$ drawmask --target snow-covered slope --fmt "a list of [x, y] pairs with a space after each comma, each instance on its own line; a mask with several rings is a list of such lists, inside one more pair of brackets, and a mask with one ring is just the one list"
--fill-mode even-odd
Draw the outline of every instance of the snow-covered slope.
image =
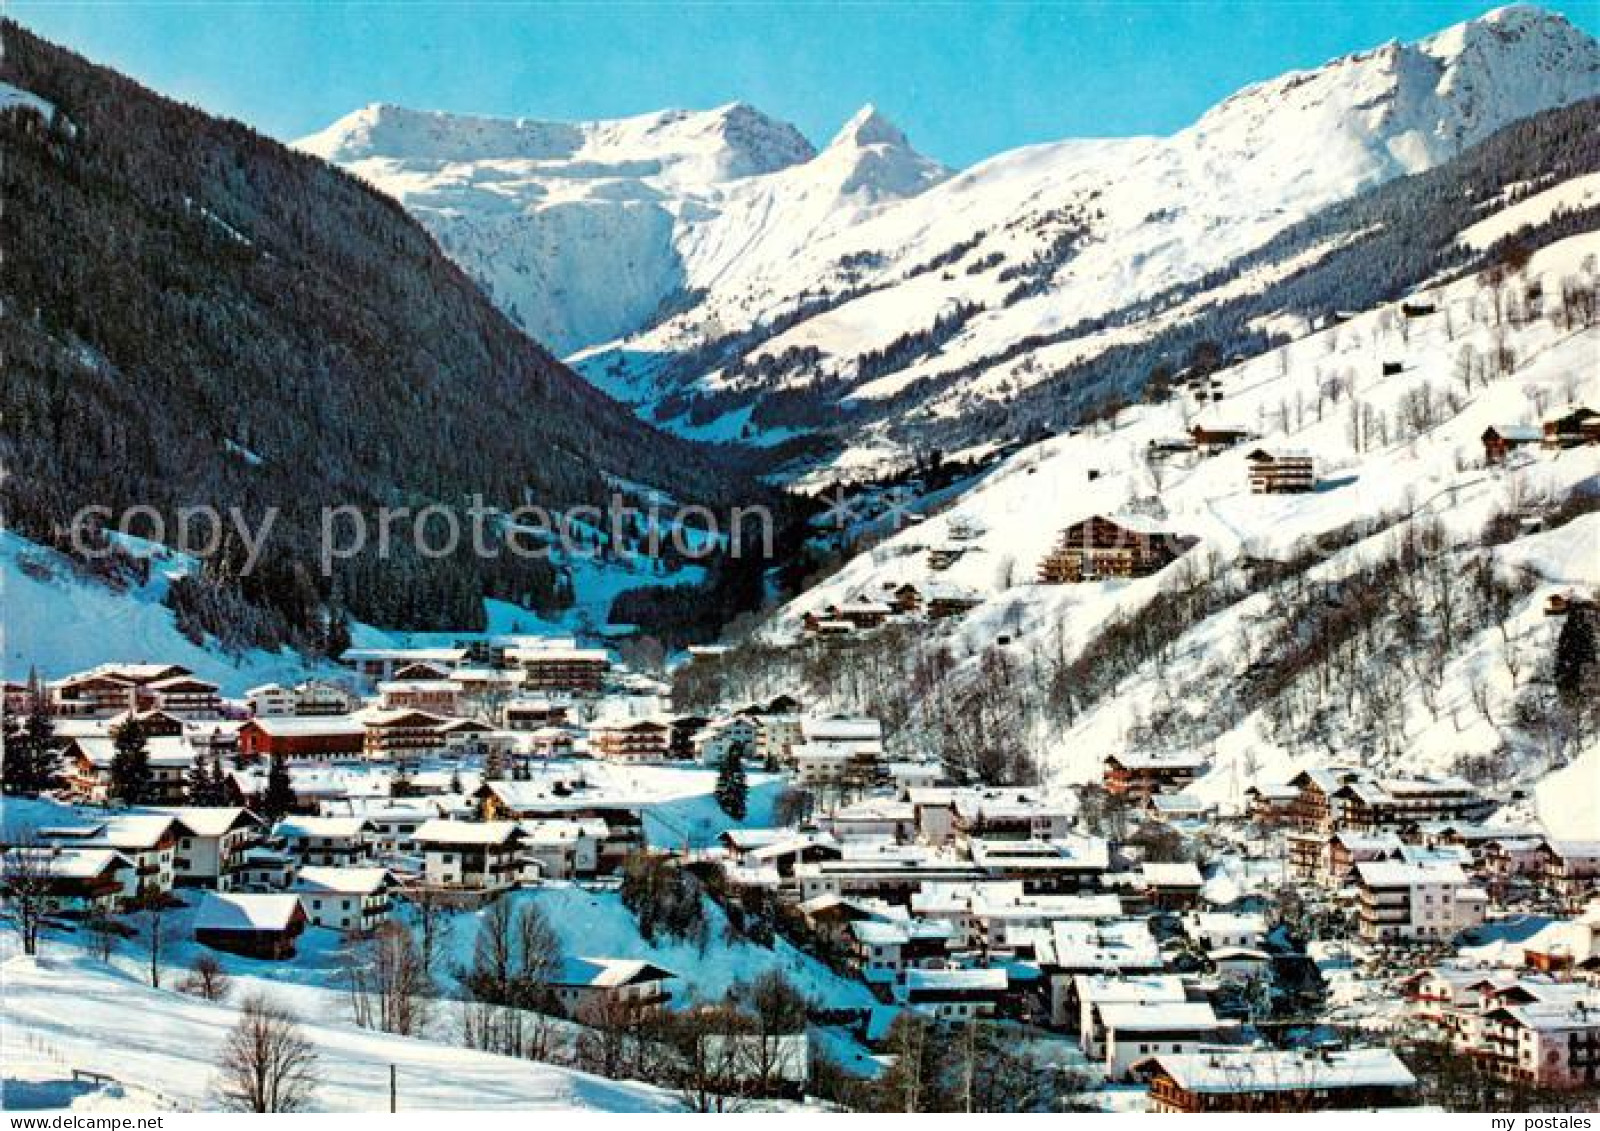
[[248, 688], [267, 681], [294, 682], [318, 673], [305, 658], [291, 652], [267, 653], [256, 649], [231, 659], [215, 648], [194, 644], [177, 629], [173, 611], [162, 603], [169, 579], [192, 571], [194, 563], [171, 551], [129, 539], [123, 547], [146, 556], [151, 568], [148, 582], [111, 586], [81, 573], [67, 557], [8, 531], [0, 531], [0, 669], [7, 679], [22, 681], [33, 668], [44, 678], [54, 678], [104, 662], [157, 660], [182, 665], [218, 683], [224, 695], [240, 695]]
[[[35, 1071], [35, 1093], [52, 1081], [51, 1102], [60, 1102], [73, 1069], [103, 1073], [133, 1089], [126, 1107], [215, 1111], [216, 1058], [239, 1014], [233, 1005], [215, 1004], [169, 989], [155, 989], [88, 956], [54, 947], [37, 959], [15, 955], [1, 964], [8, 1066], [15, 1047]], [[645, 1085], [607, 1080], [560, 1067], [342, 1025], [325, 1020], [342, 1005], [331, 991], [319, 1003], [326, 1013], [302, 1016], [304, 1032], [319, 1057], [314, 1109], [321, 1112], [386, 1111], [393, 1064], [405, 1110], [531, 1110], [664, 1111], [681, 1107], [671, 1094]], [[92, 1105], [104, 1109], [118, 1105], [103, 1101]]]
[[[1220, 402], [1200, 404], [1189, 393], [1021, 450], [947, 509], [886, 539], [784, 609], [771, 628], [775, 639], [794, 639], [802, 616], [860, 597], [881, 599], [902, 582], [970, 589], [983, 603], [953, 626], [896, 640], [878, 662], [927, 674], [953, 663], [955, 676], [920, 698], [856, 679], [814, 689], [848, 708], [886, 710], [886, 700], [902, 697], [906, 744], [937, 748], [940, 710], [963, 711], [963, 686], [993, 674], [996, 655], [1015, 665], [1006, 727], [1061, 784], [1094, 779], [1106, 755], [1124, 749], [1199, 749], [1215, 762], [1194, 791], [1234, 806], [1254, 781], [1279, 780], [1302, 760], [1336, 754], [1411, 771], [1458, 769], [1477, 758], [1499, 780], [1532, 777], [1583, 754], [1537, 724], [1541, 665], [1548, 665], [1561, 620], [1543, 615], [1547, 596], [1600, 589], [1600, 514], [1561, 512], [1573, 495], [1600, 496], [1600, 448], [1523, 449], [1504, 466], [1485, 466], [1481, 434], [1491, 425], [1536, 423], [1568, 406], [1600, 403], [1600, 327], [1566, 320], [1557, 296], [1576, 282], [1593, 288], [1600, 233], [1547, 246], [1499, 294], [1473, 277], [1422, 295], [1439, 312], [1411, 319], [1386, 306], [1219, 373]], [[1288, 673], [1297, 634], [1318, 623], [1324, 599], [1336, 610], [1407, 539], [1426, 546], [1428, 586], [1410, 595], [1423, 627], [1417, 636], [1386, 640], [1383, 665], [1356, 669], [1347, 702]], [[1068, 585], [1035, 584], [1035, 569], [1064, 527], [1093, 514], [1139, 515], [1198, 542], [1173, 565], [1149, 578]], [[1256, 448], [1312, 453], [1320, 485], [1312, 494], [1260, 496], [1249, 491], [1246, 455]], [[1182, 437], [1191, 423], [1248, 428], [1257, 438], [1221, 455], [1150, 458], [1150, 443]], [[1128, 670], [1106, 686], [1088, 686], [1117, 668], [1107, 629], [1148, 616], [1163, 644]], [[1594, 817], [1557, 808], [1567, 791], [1544, 791], [1539, 801], [1565, 836]], [[929, 547], [966, 546], [955, 565], [934, 569]], [[1254, 563], [1276, 561], [1288, 579], [1274, 586]], [[1510, 533], [1485, 540], [1490, 519], [1510, 514]], [[1492, 601], [1478, 588], [1486, 564], [1497, 580]], [[1071, 666], [1089, 653], [1104, 657], [1098, 671]], [[918, 668], [917, 650], [950, 657]], [[1338, 688], [1349, 675], [1321, 673]], [[1547, 297], [1525, 303], [1535, 283]]]
[[[711, 410], [737, 414], [775, 388], [815, 389], [820, 378], [836, 378], [854, 403], [869, 403], [900, 393], [918, 381], [986, 360], [1034, 336], [1057, 332], [1223, 266], [1303, 217], [1383, 181], [1434, 167], [1512, 121], [1600, 93], [1600, 46], [1560, 17], [1532, 7], [1503, 8], [1414, 44], [1393, 43], [1246, 88], [1172, 137], [1050, 144], [1005, 153], [920, 192], [827, 227], [807, 226], [805, 240], [759, 243], [715, 271], [703, 300], [638, 334], [576, 356], [579, 370], [618, 395], [658, 407], [689, 435]], [[862, 354], [965, 307], [957, 334], [883, 377], [861, 380]], [[1025, 350], [985, 374], [981, 395], [996, 400], [1050, 373], [1052, 364]], [[753, 373], [728, 361], [809, 348], [821, 354]], [[715, 407], [680, 417], [686, 391]], [[938, 409], [958, 395], [945, 390], [920, 408]], [[822, 159], [764, 180], [776, 186]], [[739, 331], [746, 340], [720, 350]], [[827, 424], [825, 406], [812, 423]]]
[[300, 148], [345, 166], [399, 199], [431, 228], [444, 246], [531, 334], [559, 350], [570, 350], [637, 329], [678, 293], [708, 286], [733, 261], [786, 256], [808, 237], [854, 218], [874, 205], [921, 191], [945, 172], [913, 151], [902, 134], [868, 106], [819, 155], [794, 128], [738, 103], [703, 112], [669, 111], [620, 120], [573, 123], [477, 118], [372, 104], [298, 143]]

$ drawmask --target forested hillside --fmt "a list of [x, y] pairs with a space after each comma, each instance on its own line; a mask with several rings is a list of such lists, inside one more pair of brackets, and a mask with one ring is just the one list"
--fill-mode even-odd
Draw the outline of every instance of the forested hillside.
[[37, 98], [3, 100], [3, 316], [0, 340], [8, 371], [0, 396], [0, 454], [9, 472], [2, 495], [8, 525], [35, 541], [63, 545], [61, 524], [84, 505], [239, 506], [257, 522], [265, 507], [281, 508], [268, 559], [249, 579], [232, 576], [226, 554], [186, 598], [210, 629], [231, 622], [251, 643], [316, 645], [329, 601], [372, 624], [470, 629], [481, 622], [486, 594], [548, 609], [563, 597], [548, 563], [508, 557], [425, 561], [401, 548], [393, 560], [350, 559], [329, 579], [314, 569], [318, 514], [325, 505], [466, 505], [475, 492], [493, 507], [533, 502], [552, 508], [605, 500], [618, 482], [656, 487], [674, 498], [712, 503], [746, 491], [695, 447], [653, 431], [574, 375], [508, 322], [399, 205], [348, 175], [233, 123], [168, 100], [5, 22], [0, 80]]

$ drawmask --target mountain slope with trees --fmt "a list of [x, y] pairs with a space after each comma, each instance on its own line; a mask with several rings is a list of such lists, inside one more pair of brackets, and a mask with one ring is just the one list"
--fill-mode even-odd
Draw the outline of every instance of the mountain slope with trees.
[[397, 204], [349, 175], [234, 123], [167, 99], [6, 22], [0, 80], [34, 97], [7, 100], [0, 119], [4, 149], [0, 345], [8, 364], [0, 405], [4, 509], [12, 529], [38, 542], [65, 547], [63, 525], [83, 506], [241, 507], [255, 525], [269, 506], [281, 510], [262, 568], [240, 577], [238, 547], [227, 546], [180, 602], [208, 631], [234, 624], [244, 643], [318, 645], [327, 633], [330, 605], [373, 624], [413, 628], [478, 626], [486, 595], [549, 609], [563, 600], [550, 564], [514, 557], [425, 559], [402, 546], [387, 562], [352, 557], [327, 578], [316, 567], [319, 512], [326, 506], [467, 506], [476, 493], [489, 506], [602, 504], [622, 482], [713, 505], [752, 492], [699, 448], [656, 432], [578, 378], [511, 324]]

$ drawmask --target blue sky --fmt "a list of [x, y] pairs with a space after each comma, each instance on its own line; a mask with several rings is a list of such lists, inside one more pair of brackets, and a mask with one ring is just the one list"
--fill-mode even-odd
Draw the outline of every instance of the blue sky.
[[[920, 3], [622, 3], [236, 2], [88, 3], [9, 0], [7, 13], [38, 32], [177, 97], [243, 120], [282, 140], [299, 137], [368, 102], [387, 101], [428, 109], [565, 119], [619, 116], [672, 106], [703, 108], [739, 99], [795, 124], [820, 145], [863, 103], [873, 102], [931, 156], [961, 166], [1016, 145], [1068, 137], [1172, 132], [1244, 84], [1393, 39], [1413, 40], [1492, 6], [1448, 0], [1378, 2], [1306, 0], [1229, 4], [1196, 2]], [[1600, 29], [1600, 6], [1576, 3], [1556, 7], [1593, 34]]]

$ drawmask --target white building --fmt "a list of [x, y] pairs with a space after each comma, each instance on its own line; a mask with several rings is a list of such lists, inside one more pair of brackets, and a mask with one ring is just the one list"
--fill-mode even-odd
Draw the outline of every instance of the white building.
[[293, 883], [292, 891], [299, 897], [310, 925], [344, 932], [372, 930], [387, 918], [391, 908], [390, 894], [394, 881], [387, 869], [379, 867], [313, 867], [302, 868]]

